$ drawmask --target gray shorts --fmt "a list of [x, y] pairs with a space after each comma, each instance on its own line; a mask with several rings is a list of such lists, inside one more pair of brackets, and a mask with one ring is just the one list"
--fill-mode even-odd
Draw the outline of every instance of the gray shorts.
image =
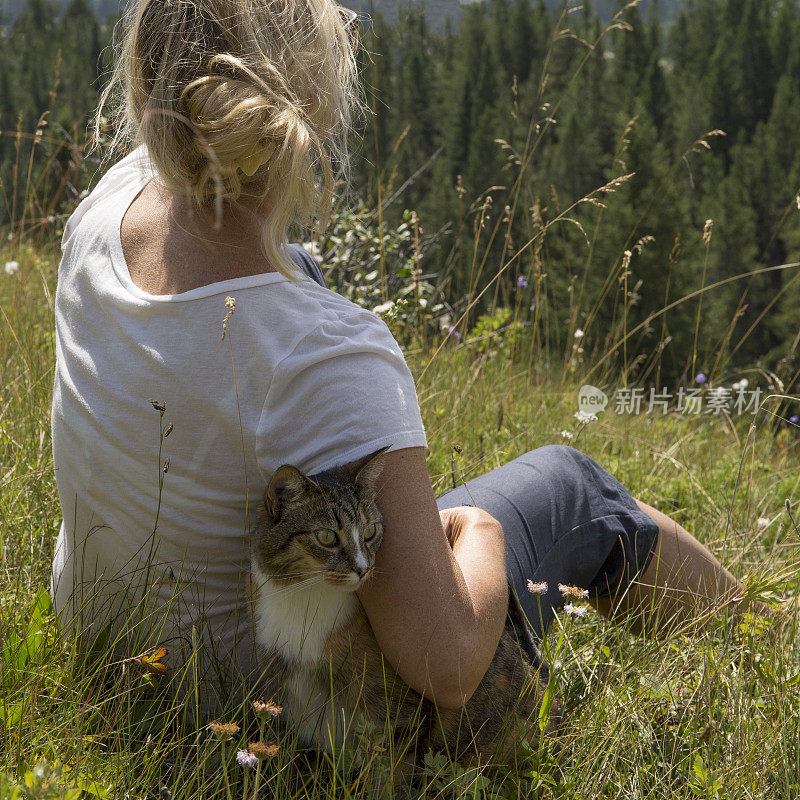
[[[621, 591], [647, 566], [657, 541], [658, 527], [652, 518], [639, 508], [626, 488], [590, 457], [570, 446], [548, 445], [534, 450], [492, 471], [470, 480], [439, 498], [437, 502], [440, 509], [469, 505], [484, 509], [500, 521], [505, 532], [507, 569], [510, 587], [516, 594], [535, 638], [542, 638], [557, 610], [566, 602], [559, 592], [558, 583], [587, 588], [593, 598]], [[528, 580], [547, 583], [549, 590], [542, 596], [532, 595], [527, 588]]]

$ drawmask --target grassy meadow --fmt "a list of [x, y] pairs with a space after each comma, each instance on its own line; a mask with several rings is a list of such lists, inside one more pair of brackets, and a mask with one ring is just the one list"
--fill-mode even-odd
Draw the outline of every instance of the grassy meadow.
[[[596, 614], [558, 614], [545, 643], [552, 689], [566, 717], [559, 738], [522, 743], [511, 762], [470, 769], [429, 754], [417, 784], [396, 786], [399, 743], [366, 735], [359, 747], [331, 757], [304, 750], [270, 715], [256, 719], [251, 706], [226, 708], [220, 720], [235, 727], [214, 733], [187, 706], [159, 689], [164, 680], [158, 651], [122, 660], [107, 651], [79, 652], [75, 638], [60, 632], [49, 605], [50, 562], [61, 519], [51, 454], [50, 407], [55, 355], [54, 312], [62, 197], [41, 197], [31, 164], [47, 144], [46, 174], [61, 146], [40, 123], [36, 134], [26, 135], [16, 129], [14, 187], [2, 187], [12, 223], [0, 251], [0, 800], [39, 798], [348, 800], [352, 798], [560, 798], [564, 800], [658, 798], [786, 799], [800, 796], [800, 655], [795, 618], [777, 634], [760, 618], [733, 619], [729, 609], [643, 637]], [[416, 212], [406, 212], [402, 226], [386, 231], [379, 207], [336, 213], [327, 235], [315, 245], [330, 285], [358, 304], [380, 310], [404, 350], [415, 377], [429, 444], [429, 472], [437, 494], [543, 444], [569, 444], [592, 456], [642, 500], [670, 515], [707, 545], [744, 584], [747, 595], [774, 605], [800, 594], [800, 403], [783, 390], [795, 382], [761, 367], [736, 365], [734, 327], [745, 302], [744, 279], [769, 270], [796, 270], [798, 264], [760, 266], [730, 279], [707, 273], [712, 221], [684, 246], [700, 284], [668, 302], [670, 280], [682, 270], [677, 241], [670, 259], [664, 309], [632, 324], [637, 292], [630, 264], [653, 240], [636, 222], [613, 263], [594, 250], [602, 225], [620, 224], [603, 203], [630, 179], [616, 157], [607, 184], [545, 219], [539, 197], [527, 197], [523, 179], [561, 101], [547, 94], [546, 68], [505, 208], [491, 208], [490, 189], [473, 200], [458, 192], [460, 254], [471, 289], [466, 298], [447, 297], [447, 275], [425, 276], [424, 245]], [[762, 391], [759, 413], [647, 413], [616, 413], [614, 392], [624, 386], [695, 388], [703, 401], [745, 380]], [[586, 239], [586, 260], [567, 265], [549, 256], [547, 243], [574, 226]], [[662, 356], [671, 341], [666, 319], [694, 348], [678, 355], [685, 363], [682, 382], [662, 377]], [[612, 398], [596, 419], [577, 419], [579, 389], [588, 382]], [[733, 320], [713, 319], [708, 302], [725, 283], [725, 291], [743, 291]], [[265, 744], [257, 767], [240, 764], [235, 754], [256, 739]], [[526, 217], [525, 244], [511, 242], [511, 217]], [[669, 189], [666, 176], [640, 204], [648, 207]], [[596, 228], [581, 227], [575, 209], [595, 212]], [[576, 67], [576, 76], [607, 31], [623, 24], [615, 18]], [[493, 242], [509, 242], [499, 262], [488, 257]], [[644, 333], [661, 329], [658, 346], [644, 349]], [[68, 163], [86, 165], [82, 143]], [[703, 139], [686, 153], [711, 149]], [[619, 144], [623, 156], [633, 119]], [[757, 323], [768, 323], [769, 304]]]
[[[59, 633], [46, 599], [52, 550], [60, 519], [50, 448], [49, 411], [54, 358], [53, 306], [58, 256], [52, 247], [15, 244], [0, 261], [18, 263], [0, 274], [0, 361], [3, 377], [0, 393], [0, 566], [0, 797], [203, 798], [339, 798], [384, 796], [393, 770], [391, 743], [380, 742], [334, 759], [303, 752], [269, 720], [258, 732], [273, 748], [257, 769], [238, 765], [233, 753], [254, 737], [250, 709], [230, 709], [227, 719], [244, 729], [223, 743], [183, 713], [181, 704], [153, 692], [159, 670], [133, 669], [99, 653], [87, 668], [70, 638]], [[641, 637], [592, 613], [582, 618], [559, 614], [546, 643], [556, 691], [567, 718], [557, 746], [547, 740], [521, 749], [515, 764], [467, 771], [441, 757], [426, 759], [425, 785], [395, 791], [412, 797], [705, 798], [793, 798], [800, 790], [800, 658], [792, 625], [778, 638], [767, 636], [757, 619], [737, 624], [723, 609], [700, 632], [687, 624], [658, 637]], [[576, 420], [577, 392], [592, 362], [576, 365], [571, 356], [545, 371], [530, 339], [508, 339], [508, 326], [491, 335], [428, 336], [407, 346], [430, 443], [430, 471], [437, 493], [537, 446], [567, 442], [593, 456], [643, 500], [667, 512], [701, 539], [744, 581], [749, 593], [771, 602], [797, 594], [800, 478], [798, 430], [774, 416], [780, 401], [767, 398], [759, 415], [616, 414], [612, 404], [591, 424]], [[615, 375], [594, 373], [592, 383], [613, 388]]]

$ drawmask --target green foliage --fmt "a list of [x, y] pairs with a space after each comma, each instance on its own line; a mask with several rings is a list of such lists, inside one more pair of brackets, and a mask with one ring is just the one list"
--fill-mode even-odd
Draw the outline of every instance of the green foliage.
[[[175, 800], [252, 796], [256, 775], [235, 763], [235, 751], [257, 737], [278, 744], [277, 754], [261, 768], [259, 795], [278, 799], [385, 796], [402, 754], [373, 730], [363, 732], [364, 747], [356, 755], [316, 756], [300, 749], [291, 735], [272, 723], [254, 732], [249, 708], [225, 707], [223, 719], [237, 722], [242, 729], [223, 751], [189, 711], [190, 706], [163, 693], [158, 648], [122, 659], [101, 645], [87, 658], [78, 658], [75, 639], [58, 631], [49, 610], [46, 589], [59, 513], [50, 452], [48, 410], [53, 358], [50, 301], [55, 285], [55, 255], [24, 248], [16, 253], [20, 266], [12, 276], [0, 271], [0, 305], [4, 310], [0, 355], [7, 379], [0, 398], [1, 512], [4, 526], [0, 588], [0, 705], [5, 712], [0, 733], [2, 797], [155, 797], [164, 786]], [[522, 742], [510, 765], [470, 768], [431, 754], [424, 761], [418, 784], [397, 792], [397, 797], [486, 798], [690, 798], [700, 796], [792, 799], [800, 782], [797, 747], [800, 712], [800, 662], [793, 636], [774, 642], [762, 619], [747, 616], [735, 623], [722, 610], [708, 631], [694, 631], [690, 623], [657, 638], [634, 638], [624, 627], [607, 624], [595, 616], [558, 616], [545, 646], [552, 677], [540, 711], [545, 729], [555, 702], [564, 717], [559, 738], [532, 745]], [[580, 376], [535, 381], [535, 368], [504, 345], [490, 356], [458, 341], [432, 358], [438, 339], [409, 356], [430, 444], [429, 469], [438, 494], [535, 447], [562, 441], [561, 430], [580, 432], [579, 447], [612, 471], [638, 497], [672, 514], [743, 574], [747, 595], [772, 603], [797, 592], [798, 573], [793, 554], [797, 532], [783, 504], [787, 497], [797, 503], [799, 439], [785, 424], [774, 432], [761, 415], [756, 442], [741, 450], [748, 434], [748, 419], [618, 416], [607, 410], [597, 424], [579, 426], [574, 419]], [[476, 322], [495, 332], [515, 319], [506, 312]], [[739, 494], [729, 501], [741, 465]], [[770, 518], [767, 528], [754, 523], [758, 517]]]
[[477, 353], [484, 353], [493, 357], [498, 356], [509, 358], [521, 342], [525, 328], [525, 323], [516, 318], [513, 309], [500, 307], [491, 312], [480, 316], [467, 336], [466, 344]]
[[[63, 773], [63, 769], [58, 763], [50, 764], [43, 758], [31, 769], [26, 771], [22, 779], [18, 781], [0, 773], [0, 800], [78, 800], [86, 796], [81, 788], [68, 788]], [[108, 795], [94, 795], [100, 797], [105, 797]]]
[[415, 337], [424, 337], [436, 329], [437, 322], [444, 310], [439, 286], [431, 281], [431, 276], [423, 275], [419, 266], [424, 250], [416, 215], [410, 211], [404, 212], [402, 222], [395, 227], [381, 226], [374, 213], [362, 203], [353, 210], [342, 210], [334, 214], [332, 224], [316, 250], [329, 286], [355, 304], [380, 314], [387, 322], [398, 341], [408, 346]]
[[[789, 308], [797, 292], [797, 268], [739, 280], [706, 293], [703, 299], [714, 320], [735, 318], [730, 330], [705, 328], [698, 336], [692, 325], [699, 301], [683, 303], [648, 324], [668, 304], [711, 283], [797, 259], [797, 218], [792, 203], [800, 184], [793, 167], [800, 127], [790, 124], [797, 102], [798, 75], [787, 32], [800, 26], [797, 4], [751, 0], [698, 0], [679, 13], [670, 29], [631, 6], [608, 31], [590, 11], [560, 18], [540, 3], [495, 1], [466, 7], [456, 34], [444, 33], [430, 55], [442, 65], [427, 74], [434, 87], [425, 108], [408, 107], [408, 41], [396, 47], [385, 27], [368, 39], [389, 78], [381, 87], [380, 100], [392, 109], [381, 135], [396, 144], [355, 163], [356, 175], [370, 175], [376, 163], [392, 189], [438, 152], [434, 163], [405, 187], [405, 206], [416, 208], [429, 227], [442, 229], [449, 224], [451, 249], [439, 248], [429, 254], [430, 271], [449, 276], [451, 304], [465, 298], [483, 310], [512, 291], [513, 274], [497, 275], [506, 258], [506, 242], [528, 242], [537, 232], [524, 210], [537, 201], [545, 222], [560, 219], [548, 229], [542, 254], [546, 310], [553, 337], [591, 320], [607, 348], [626, 332], [617, 326], [629, 291], [636, 307], [627, 308], [629, 327], [643, 326], [623, 355], [620, 372], [635, 380], [653, 367], [643, 360], [655, 345], [661, 348], [660, 374], [674, 381], [686, 375], [694, 358], [706, 355], [722, 340], [747, 336], [738, 346], [735, 364], [773, 368], [791, 355], [798, 328], [782, 313], [754, 325], [773, 305]], [[563, 211], [611, 178], [629, 173], [635, 177], [609, 197], [607, 210], [584, 204], [560, 220]], [[643, 240], [650, 242], [634, 263], [629, 286], [609, 284], [606, 276], [623, 262], [624, 252]], [[699, 242], [707, 218], [717, 223], [709, 256]], [[431, 130], [430, 103], [437, 109], [427, 150], [415, 136]], [[425, 33], [417, 43], [427, 51], [433, 34]], [[784, 367], [782, 380], [796, 379], [797, 370]], [[505, 226], [506, 203], [514, 209], [504, 237]], [[476, 300], [487, 283], [492, 290]]]

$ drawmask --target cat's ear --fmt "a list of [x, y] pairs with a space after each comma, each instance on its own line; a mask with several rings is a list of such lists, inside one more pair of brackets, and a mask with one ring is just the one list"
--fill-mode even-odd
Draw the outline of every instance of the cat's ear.
[[390, 446], [384, 446], [376, 451], [348, 465], [350, 471], [355, 483], [368, 488], [373, 489], [384, 465], [385, 461], [385, 454], [390, 448]]
[[291, 465], [283, 465], [272, 476], [265, 493], [265, 505], [274, 523], [279, 521], [286, 505], [300, 499], [315, 485], [303, 472]]

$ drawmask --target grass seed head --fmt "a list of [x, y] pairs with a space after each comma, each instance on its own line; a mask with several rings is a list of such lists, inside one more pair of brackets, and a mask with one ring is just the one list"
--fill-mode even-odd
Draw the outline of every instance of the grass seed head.
[[282, 713], [282, 707], [271, 701], [266, 702], [262, 701], [253, 701], [253, 708], [256, 715], [263, 718], [269, 716], [276, 718]]
[[589, 595], [588, 590], [576, 586], [572, 586], [559, 583], [558, 588], [562, 596], [566, 598], [587, 599]]
[[240, 729], [237, 723], [229, 722], [211, 721], [207, 727], [222, 741], [226, 741], [230, 739], [238, 733]]
[[250, 742], [248, 746], [249, 754], [257, 760], [262, 761], [273, 758], [278, 754], [280, 747], [276, 744], [268, 744], [264, 742]]

